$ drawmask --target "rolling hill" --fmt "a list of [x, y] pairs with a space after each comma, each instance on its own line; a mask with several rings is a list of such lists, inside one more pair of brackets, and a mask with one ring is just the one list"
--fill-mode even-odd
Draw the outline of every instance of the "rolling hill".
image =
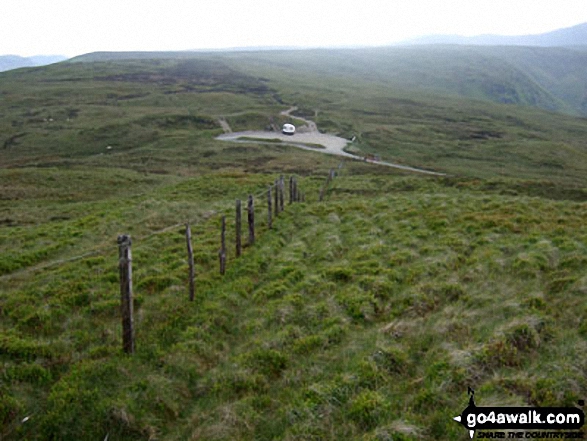
[[[478, 405], [521, 406], [574, 406], [587, 395], [587, 311], [585, 307], [587, 247], [587, 121], [567, 92], [581, 90], [580, 51], [540, 48], [418, 47], [359, 50], [331, 50], [201, 54], [91, 54], [63, 64], [0, 73], [0, 438], [8, 440], [337, 440], [409, 440], [468, 439], [468, 433], [452, 419], [467, 405], [467, 387], [475, 388]], [[439, 178], [422, 177], [360, 161], [349, 161], [280, 144], [233, 143], [214, 140], [222, 131], [220, 117], [236, 130], [258, 129], [281, 122], [280, 111], [298, 105], [297, 114], [316, 121], [321, 130], [357, 140], [348, 147], [359, 154], [377, 154], [386, 160], [442, 171], [450, 175]], [[121, 333], [118, 234], [132, 235], [136, 352], [130, 356], [121, 351]], [[266, 190], [280, 176], [296, 175], [307, 201], [287, 205], [268, 229]], [[255, 195], [257, 237], [240, 258], [235, 258], [235, 201]], [[196, 300], [188, 301], [185, 222], [191, 223], [196, 275]], [[221, 215], [227, 219], [228, 269], [222, 277], [218, 270]], [[331, 168], [337, 175], [318, 200]]]
[[[587, 116], [587, 51], [573, 48], [448, 46], [424, 46], [396, 47], [364, 49], [285, 51], [271, 51], [251, 53], [232, 53], [218, 54], [219, 59], [238, 61], [244, 70], [251, 63], [255, 66], [265, 64], [267, 69], [280, 68], [301, 75], [309, 71], [362, 84], [366, 81], [397, 90], [406, 90], [487, 100], [503, 103], [532, 106], [552, 111]], [[147, 58], [152, 57], [163, 59], [178, 55], [183, 58], [207, 56], [199, 53], [96, 53], [74, 58], [71, 62], [85, 62]]]
[[0, 55], [0, 72], [26, 67], [42, 66], [59, 62], [66, 60], [67, 58], [63, 56], [43, 56], [43, 55], [28, 57], [22, 57], [15, 55]]
[[466, 37], [455, 35], [443, 35], [425, 36], [405, 41], [403, 44], [413, 45], [414, 44], [450, 44], [473, 45], [500, 46], [527, 46], [560, 47], [587, 46], [587, 23], [583, 23], [572, 27], [556, 30], [541, 34], [517, 36], [485, 35]]

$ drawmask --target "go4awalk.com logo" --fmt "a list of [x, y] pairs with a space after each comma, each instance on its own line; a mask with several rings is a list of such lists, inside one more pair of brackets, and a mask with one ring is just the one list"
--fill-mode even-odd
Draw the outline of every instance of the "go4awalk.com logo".
[[[585, 417], [583, 410], [573, 407], [548, 407], [540, 408], [518, 407], [479, 407], [475, 405], [474, 391], [469, 388], [469, 404], [455, 420], [466, 428], [469, 432], [470, 438], [474, 437], [476, 430], [495, 430], [491, 432], [481, 432], [478, 438], [505, 439], [583, 439], [583, 432], [576, 432], [584, 425]], [[581, 400], [580, 405], [585, 404]]]

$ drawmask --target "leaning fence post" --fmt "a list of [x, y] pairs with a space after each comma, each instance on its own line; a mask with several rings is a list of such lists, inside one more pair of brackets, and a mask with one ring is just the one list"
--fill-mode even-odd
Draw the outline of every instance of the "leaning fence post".
[[186, 237], [188, 257], [189, 275], [189, 300], [193, 302], [195, 295], [195, 273], [194, 262], [193, 249], [191, 239], [191, 229], [189, 223], [186, 223]]
[[226, 220], [225, 216], [222, 216], [221, 221], [221, 247], [219, 252], [220, 270], [220, 274], [223, 275], [225, 274], [226, 266], [226, 239], [225, 241], [226, 235]]
[[268, 214], [268, 229], [272, 229], [272, 204], [271, 185], [270, 187], [269, 185], [267, 194]]
[[248, 199], [248, 222], [249, 232], [248, 245], [251, 246], [254, 244], [255, 240], [255, 236], [254, 213], [254, 207], [253, 196], [249, 194]]
[[131, 239], [129, 235], [119, 235], [117, 241], [119, 248], [119, 264], [120, 282], [121, 302], [122, 324], [122, 335], [123, 351], [130, 354], [134, 353], [135, 347], [134, 339], [133, 318], [132, 283], [132, 266], [131, 243]]
[[242, 242], [241, 238], [242, 224], [242, 219], [241, 200], [236, 200], [236, 223], [235, 221], [236, 227], [236, 257], [240, 256], [242, 252]]

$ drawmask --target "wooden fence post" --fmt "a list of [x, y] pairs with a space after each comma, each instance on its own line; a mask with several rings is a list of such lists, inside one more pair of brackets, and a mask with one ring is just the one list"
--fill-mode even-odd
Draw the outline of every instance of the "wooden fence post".
[[122, 335], [123, 351], [130, 354], [134, 353], [135, 348], [134, 335], [132, 288], [132, 266], [131, 239], [129, 235], [119, 235], [117, 240], [119, 248], [119, 264], [120, 282], [121, 302], [122, 324]]
[[299, 202], [299, 195], [298, 186], [297, 177], [294, 177], [293, 188], [293, 196], [294, 202]]
[[254, 207], [253, 196], [249, 194], [248, 199], [248, 222], [249, 232], [248, 245], [250, 246], [254, 245], [255, 240], [255, 236], [254, 213]]
[[294, 177], [292, 176], [290, 176], [289, 181], [289, 205], [291, 205], [294, 199]]
[[225, 241], [226, 235], [226, 220], [225, 216], [222, 216], [221, 221], [221, 247], [219, 252], [220, 270], [220, 274], [223, 275], [225, 274], [226, 266], [226, 239]]
[[242, 252], [242, 241], [241, 237], [242, 227], [242, 219], [241, 200], [236, 200], [236, 223], [235, 221], [236, 227], [236, 257], [241, 256]]
[[324, 187], [321, 187], [319, 197], [319, 201], [322, 202], [324, 198]]
[[195, 297], [195, 275], [194, 260], [192, 243], [191, 238], [191, 229], [189, 223], [186, 223], [186, 237], [188, 257], [189, 275], [189, 300], [193, 301]]
[[268, 212], [268, 229], [272, 229], [272, 204], [271, 185], [270, 187], [269, 185], [267, 194]]

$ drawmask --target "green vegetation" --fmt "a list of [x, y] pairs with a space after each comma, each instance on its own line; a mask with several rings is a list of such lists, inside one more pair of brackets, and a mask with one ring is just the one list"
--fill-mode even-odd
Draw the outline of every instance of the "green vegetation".
[[325, 147], [323, 145], [314, 143], [303, 143], [305, 146], [317, 149], [325, 149]]
[[[571, 406], [587, 396], [585, 273], [587, 259], [586, 120], [533, 108], [471, 100], [394, 85], [383, 73], [392, 63], [389, 59], [365, 76], [366, 63], [343, 63], [340, 51], [286, 53], [132, 55], [94, 54], [90, 60], [0, 74], [0, 438], [9, 440], [86, 439], [133, 440], [466, 439], [467, 433], [451, 419], [467, 405], [467, 386], [475, 388], [479, 405]], [[448, 178], [426, 178], [358, 161], [347, 161], [320, 204], [316, 199], [329, 169], [341, 163], [339, 158], [278, 143], [240, 144], [213, 140], [221, 132], [220, 117], [241, 130], [282, 122], [281, 110], [298, 104], [298, 115], [314, 119], [321, 130], [357, 139], [352, 148], [387, 160], [448, 172]], [[238, 259], [234, 258], [234, 199], [262, 193], [280, 175], [297, 174], [307, 202], [289, 206], [267, 230], [264, 198], [260, 198], [257, 242]], [[137, 348], [134, 356], [122, 355], [116, 237], [123, 232], [132, 235]], [[184, 222], [192, 224], [197, 277], [195, 302], [188, 302]], [[219, 217], [228, 215], [229, 265], [225, 277], [218, 275]], [[355, 51], [352, 56], [372, 61], [374, 53]]]

